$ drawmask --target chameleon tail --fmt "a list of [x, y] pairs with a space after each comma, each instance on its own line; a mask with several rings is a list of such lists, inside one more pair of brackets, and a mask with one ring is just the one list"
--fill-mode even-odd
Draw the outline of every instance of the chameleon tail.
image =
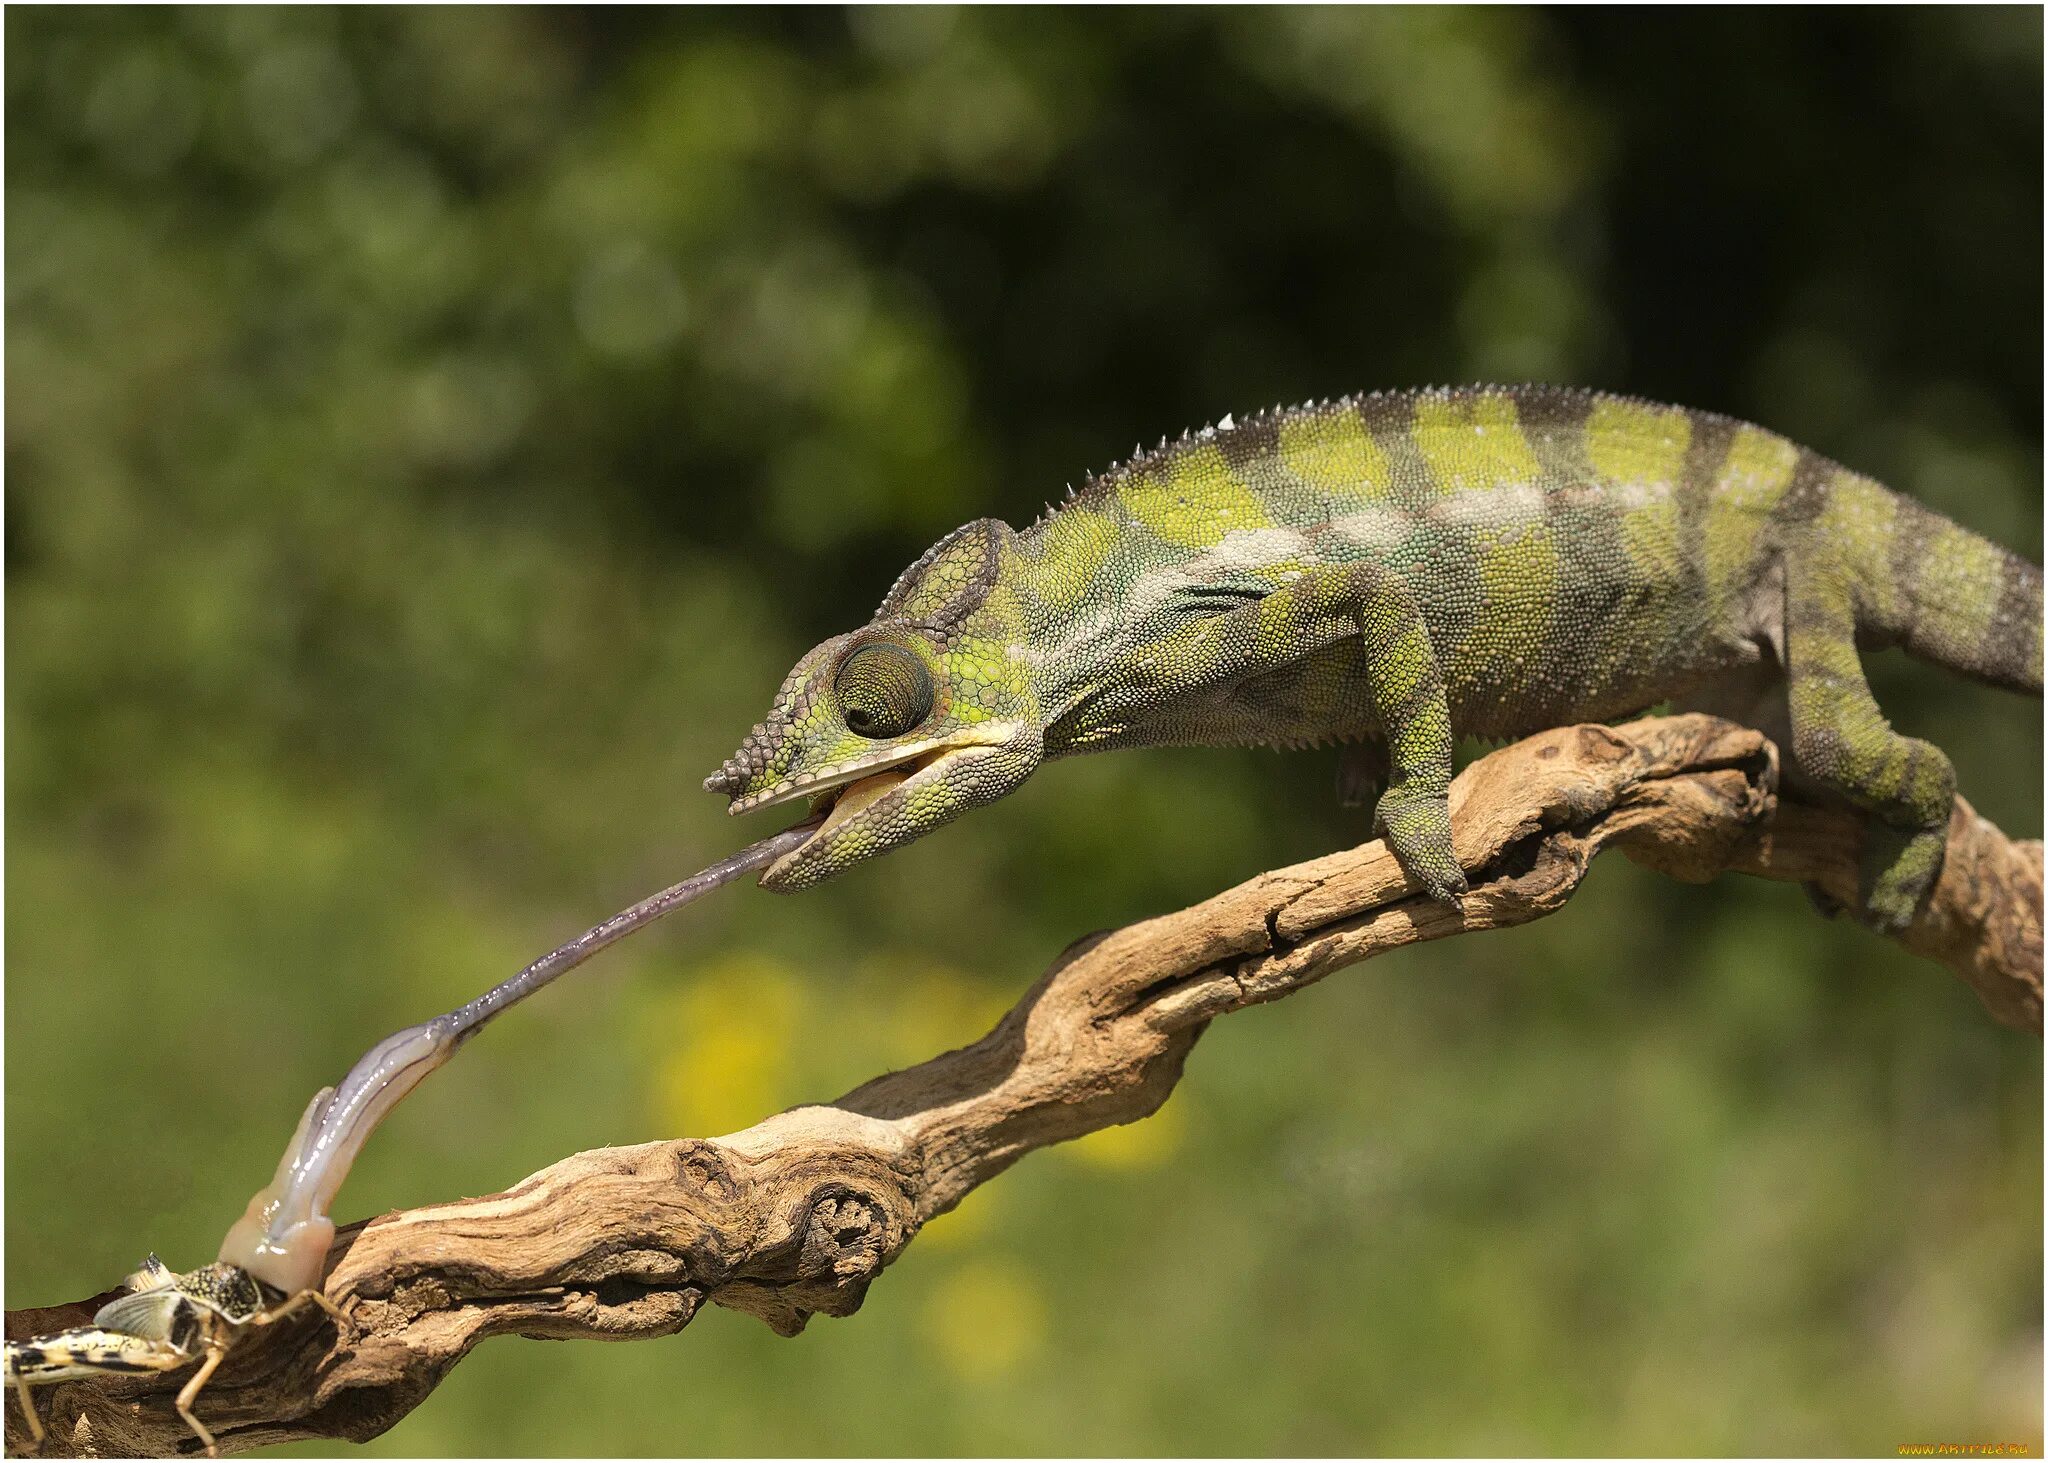
[[2041, 568], [1913, 501], [1863, 480], [1847, 487], [1850, 497], [1864, 499], [1854, 517], [1866, 524], [1888, 517], [1890, 531], [1849, 547], [1862, 560], [1858, 621], [1922, 659], [1995, 686], [2040, 696], [2043, 688], [2043, 585]]

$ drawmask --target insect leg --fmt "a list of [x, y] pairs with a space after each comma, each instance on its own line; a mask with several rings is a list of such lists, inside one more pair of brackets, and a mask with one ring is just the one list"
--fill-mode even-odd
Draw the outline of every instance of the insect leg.
[[205, 1357], [198, 1370], [177, 1395], [176, 1410], [202, 1442], [207, 1456], [217, 1458], [219, 1454], [216, 1440], [213, 1435], [200, 1421], [191, 1406], [227, 1353], [225, 1345], [215, 1342], [208, 1345]]
[[97, 1376], [131, 1374], [174, 1370], [192, 1360], [190, 1354], [170, 1342], [98, 1326], [87, 1326], [5, 1346], [5, 1376], [20, 1397], [32, 1437], [39, 1449], [45, 1436], [29, 1387]]
[[45, 1434], [26, 1381], [18, 1372], [10, 1378], [19, 1397], [31, 1436], [34, 1450], [39, 1452], [44, 1440]]
[[169, 1341], [99, 1326], [86, 1326], [21, 1342], [7, 1342], [5, 1352], [7, 1379], [27, 1387], [108, 1374], [133, 1374], [173, 1370], [190, 1362], [193, 1354]]
[[318, 1305], [335, 1323], [338, 1331], [346, 1332], [347, 1314], [322, 1292], [316, 1289], [309, 1288], [294, 1294], [274, 1308], [252, 1316], [247, 1324], [255, 1326], [268, 1325], [282, 1320], [309, 1304]]

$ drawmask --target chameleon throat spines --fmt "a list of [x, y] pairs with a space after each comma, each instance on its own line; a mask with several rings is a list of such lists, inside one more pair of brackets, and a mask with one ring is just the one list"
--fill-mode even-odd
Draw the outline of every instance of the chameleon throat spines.
[[[1916, 862], [1873, 884], [1873, 910], [1894, 924], [1939, 857], [1932, 822], [1945, 816], [1954, 775], [1937, 749], [1890, 732], [1862, 680], [1856, 644], [1891, 643], [1997, 685], [2040, 691], [2040, 570], [1785, 438], [1726, 417], [1574, 388], [1479, 388], [1374, 394], [1221, 422], [1108, 469], [1021, 533], [988, 519], [950, 535], [904, 574], [871, 624], [806, 656], [770, 716], [708, 785], [751, 807], [917, 757], [909, 787], [890, 791], [769, 871], [770, 887], [798, 887], [917, 835], [1017, 785], [1043, 757], [1098, 747], [1170, 742], [1298, 744], [1361, 739], [1390, 751], [1392, 811], [1421, 820], [1405, 833], [1379, 817], [1404, 857], [1434, 849], [1435, 892], [1452, 895], [1462, 879], [1444, 865], [1447, 826], [1436, 812], [1452, 733], [1511, 737], [1563, 721], [1623, 714], [1660, 700], [1740, 691], [1745, 719], [1764, 719], [1753, 701], [1761, 669], [1790, 673], [1776, 732], [1803, 772], [1914, 835]], [[852, 737], [834, 711], [833, 667], [865, 642], [906, 637], [931, 672], [930, 705], [900, 736]]]

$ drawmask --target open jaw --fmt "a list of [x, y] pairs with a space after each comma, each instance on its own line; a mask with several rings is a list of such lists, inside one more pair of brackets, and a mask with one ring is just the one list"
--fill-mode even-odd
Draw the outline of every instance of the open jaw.
[[813, 813], [831, 806], [843, 790], [893, 770], [923, 770], [947, 754], [976, 744], [970, 740], [932, 740], [901, 746], [792, 779], [786, 783], [733, 799], [725, 810], [733, 816], [797, 801], [800, 797], [811, 797]]
[[[992, 752], [995, 748], [970, 733], [970, 737], [905, 747], [745, 805], [756, 808], [790, 802], [801, 796], [809, 796], [812, 816], [823, 815], [823, 820], [805, 843], [777, 859], [763, 874], [763, 886], [775, 888], [801, 887], [783, 882], [800, 866], [811, 866], [814, 878], [822, 867], [812, 862], [821, 856], [832, 861], [831, 849], [852, 837], [862, 848], [861, 858], [916, 837], [916, 832], [893, 812], [921, 786], [948, 775], [948, 767]], [[863, 832], [870, 819], [883, 819], [890, 831], [882, 832], [879, 825]], [[734, 811], [747, 810], [736, 803]]]
[[[812, 842], [834, 835], [846, 824], [870, 808], [897, 788], [911, 782], [967, 749], [955, 746], [936, 746], [875, 768], [863, 770], [828, 788], [812, 804], [813, 813], [824, 811], [824, 821], [812, 836]], [[793, 858], [800, 848], [783, 858]]]

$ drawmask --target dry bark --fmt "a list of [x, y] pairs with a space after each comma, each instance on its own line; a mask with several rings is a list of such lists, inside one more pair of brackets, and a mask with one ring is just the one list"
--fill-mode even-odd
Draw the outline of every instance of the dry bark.
[[[1811, 883], [1842, 904], [1853, 900], [1863, 825], [1854, 815], [1778, 799], [1776, 749], [1759, 733], [1701, 715], [1555, 729], [1490, 755], [1459, 776], [1451, 795], [1457, 850], [1474, 886], [1460, 913], [1421, 896], [1379, 841], [1258, 877], [1191, 908], [1076, 942], [982, 1041], [868, 1083], [832, 1104], [792, 1109], [725, 1138], [656, 1142], [571, 1155], [504, 1193], [385, 1215], [346, 1230], [336, 1244], [326, 1291], [352, 1311], [347, 1335], [314, 1311], [238, 1347], [198, 1404], [228, 1452], [301, 1438], [367, 1440], [415, 1408], [468, 1349], [489, 1335], [631, 1339], [679, 1331], [707, 1301], [751, 1313], [791, 1336], [814, 1314], [845, 1316], [925, 1223], [1030, 1151], [1150, 1114], [1168, 1097], [1199, 1034], [1218, 1015], [1288, 995], [1336, 970], [1411, 943], [1536, 920], [1566, 903], [1595, 855], [1610, 845], [1674, 878], [1701, 882], [1727, 870]], [[2039, 1034], [2042, 1016], [2042, 844], [2009, 839], [1958, 799], [1943, 878], [1901, 942], [1960, 974], [1998, 1021]], [[182, 1374], [67, 1383], [38, 1393], [53, 1455], [189, 1453], [195, 1441], [170, 1406]], [[72, 1306], [8, 1313], [9, 1337], [80, 1323], [102, 1296]], [[8, 1408], [9, 1451], [26, 1442], [17, 1406]]]

